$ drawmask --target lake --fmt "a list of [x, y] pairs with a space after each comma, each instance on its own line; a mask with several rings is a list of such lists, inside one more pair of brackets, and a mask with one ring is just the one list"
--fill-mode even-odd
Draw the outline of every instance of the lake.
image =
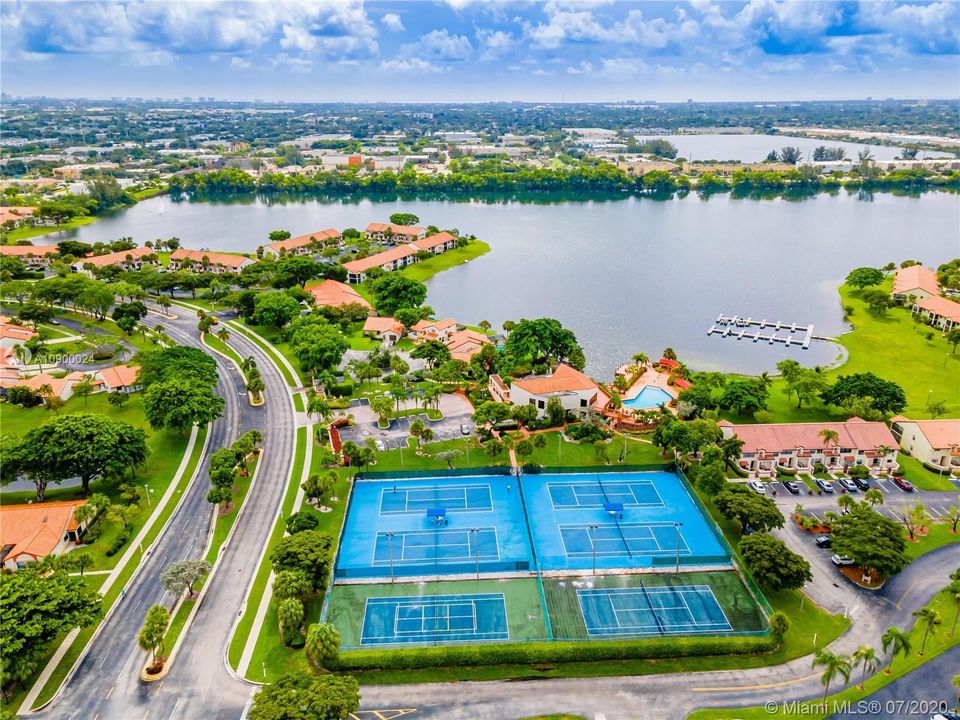
[[[802, 152], [803, 160], [811, 160], [814, 149], [822, 145], [828, 148], [843, 147], [848, 159], [856, 159], [858, 152], [865, 148], [869, 149], [875, 160], [891, 160], [897, 158], [903, 150], [899, 147], [846, 142], [837, 140], [796, 137], [785, 135], [746, 134], [742, 135], [710, 134], [697, 135], [683, 134], [679, 135], [663, 135], [637, 136], [641, 140], [660, 137], [668, 140], [678, 148], [678, 156], [695, 161], [725, 161], [758, 162], [764, 161], [771, 150], [779, 150], [785, 146], [798, 147]], [[955, 157], [951, 154], [933, 151], [920, 151], [917, 158]]]
[[426, 223], [474, 234], [491, 245], [489, 254], [435, 276], [429, 283], [428, 302], [438, 313], [472, 325], [486, 318], [498, 329], [505, 319], [556, 317], [575, 332], [587, 355], [589, 373], [608, 380], [618, 364], [640, 350], [654, 356], [669, 345], [693, 368], [757, 372], [771, 369], [786, 356], [810, 365], [835, 362], [838, 346], [816, 341], [808, 351], [705, 335], [718, 313], [815, 325], [818, 335], [834, 337], [846, 330], [836, 289], [851, 268], [863, 265], [879, 266], [912, 258], [934, 266], [960, 254], [960, 195], [937, 192], [911, 198], [879, 193], [864, 199], [844, 191], [834, 195], [820, 194], [799, 200], [734, 199], [728, 194], [661, 201], [644, 198], [538, 204], [514, 201], [494, 203], [427, 200], [377, 202], [369, 200], [350, 202], [244, 200], [240, 202], [176, 202], [168, 197], [155, 198], [76, 230], [47, 236], [50, 243], [69, 236], [87, 242], [130, 236], [138, 243], [177, 235], [186, 247], [252, 252], [274, 229], [287, 229], [296, 236], [329, 227], [363, 227], [399, 211], [412, 212]]

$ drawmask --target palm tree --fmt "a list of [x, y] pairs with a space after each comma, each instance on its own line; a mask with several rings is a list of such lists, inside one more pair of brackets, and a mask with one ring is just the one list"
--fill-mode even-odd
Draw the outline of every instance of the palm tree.
[[954, 593], [954, 599], [956, 606], [956, 611], [950, 634], [953, 636], [956, 630], [957, 624], [960, 619], [960, 579], [955, 581], [947, 588], [948, 592]]
[[632, 358], [636, 364], [640, 367], [644, 366], [649, 363], [649, 358], [646, 354], [642, 352], [638, 352], [633, 355]]
[[230, 333], [228, 329], [224, 327], [220, 327], [222, 328], [216, 333], [217, 338], [223, 342], [226, 343], [230, 336]]
[[248, 373], [251, 369], [256, 368], [256, 360], [251, 356], [247, 356], [249, 357], [244, 358], [241, 364], [241, 368], [244, 373]]
[[839, 497], [837, 501], [838, 506], [843, 510], [849, 511], [858, 504], [856, 500], [848, 494], [846, 494]]
[[855, 662], [859, 662], [862, 666], [861, 681], [858, 687], [862, 690], [864, 686], [865, 678], [869, 668], [869, 672], [873, 672], [876, 667], [878, 660], [875, 650], [869, 645], [862, 645], [854, 652], [852, 657]]
[[763, 371], [759, 377], [760, 381], [764, 387], [768, 387], [773, 384], [773, 380], [769, 373], [765, 371], [764, 373]]
[[839, 435], [836, 431], [826, 428], [819, 431], [818, 435], [823, 441], [824, 448], [835, 446], [839, 440]]
[[884, 497], [882, 492], [875, 488], [869, 488], [864, 495], [864, 502], [870, 506], [882, 505], [884, 501]]
[[897, 654], [902, 654], [905, 656], [910, 653], [911, 645], [911, 641], [908, 633], [895, 626], [890, 626], [881, 638], [882, 648], [885, 653], [889, 652], [889, 661], [884, 674], [890, 674], [893, 660]]
[[247, 382], [247, 390], [259, 401], [265, 388], [265, 384], [261, 376], [256, 375]]
[[845, 656], [835, 654], [825, 650], [818, 650], [815, 654], [813, 662], [813, 667], [823, 667], [824, 669], [821, 679], [821, 683], [824, 687], [824, 691], [823, 700], [825, 701], [830, 685], [838, 675], [842, 676], [845, 682], [849, 680], [852, 669], [850, 659]]
[[918, 654], [923, 657], [925, 648], [925, 644], [930, 634], [935, 632], [935, 626], [941, 624], [942, 620], [939, 612], [930, 608], [926, 607], [912, 613], [913, 616], [917, 618], [917, 623], [921, 625], [924, 629], [924, 633], [920, 650]]

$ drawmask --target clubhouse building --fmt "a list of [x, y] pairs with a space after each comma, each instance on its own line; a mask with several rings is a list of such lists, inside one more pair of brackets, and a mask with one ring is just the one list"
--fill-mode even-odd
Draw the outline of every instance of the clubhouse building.
[[498, 374], [490, 375], [488, 388], [494, 401], [516, 406], [529, 404], [537, 407], [538, 417], [544, 415], [548, 401], [552, 398], [557, 398], [564, 409], [577, 415], [584, 416], [591, 411], [602, 413], [610, 402], [610, 396], [596, 383], [581, 372], [566, 364], [560, 364], [551, 375], [533, 375], [515, 380], [508, 386]]

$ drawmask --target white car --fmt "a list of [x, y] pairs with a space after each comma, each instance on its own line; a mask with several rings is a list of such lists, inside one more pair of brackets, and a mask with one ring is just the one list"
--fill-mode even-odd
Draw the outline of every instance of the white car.
[[379, 439], [378, 439], [376, 440], [375, 441], [375, 446], [378, 451], [382, 452], [386, 450], [386, 447], [383, 441]]
[[831, 560], [836, 567], [841, 567], [853, 565], [854, 561], [848, 557], [835, 554], [832, 556]]
[[759, 494], [763, 495], [767, 494], [765, 488], [762, 482], [755, 480], [748, 482], [749, 487], [753, 490]]

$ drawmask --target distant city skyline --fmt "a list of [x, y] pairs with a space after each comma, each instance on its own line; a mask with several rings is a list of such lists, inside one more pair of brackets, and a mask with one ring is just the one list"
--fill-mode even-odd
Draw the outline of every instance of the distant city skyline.
[[4, 92], [16, 96], [85, 97], [96, 99], [214, 97], [219, 100], [309, 102], [601, 102], [650, 99], [660, 102], [783, 101], [906, 98], [952, 99], [960, 95], [960, 4], [953, 2], [907, 2], [896, 0], [861, 2], [751, 0], [747, 2], [608, 2], [603, 0], [516, 2], [505, 0], [270, 2], [103, 2], [56, 3], [2, 1], [2, 52]]

